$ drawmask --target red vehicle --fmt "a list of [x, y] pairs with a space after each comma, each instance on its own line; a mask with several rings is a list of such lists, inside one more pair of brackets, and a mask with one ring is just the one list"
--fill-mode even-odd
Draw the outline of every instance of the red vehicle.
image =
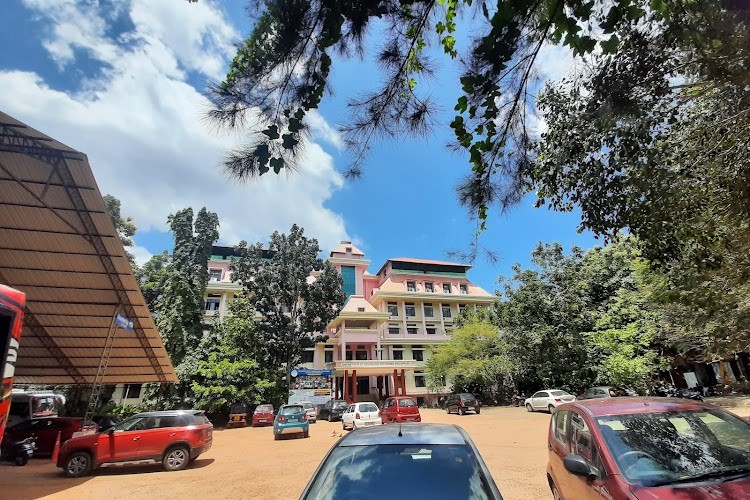
[[268, 404], [263, 404], [256, 407], [253, 413], [251, 425], [252, 427], [268, 425], [273, 425], [275, 416], [274, 415], [274, 409], [272, 405]]
[[4, 285], [0, 285], [0, 364], [2, 383], [0, 387], [0, 443], [4, 433], [11, 403], [11, 394], [16, 363], [20, 341], [25, 303], [25, 294]]
[[170, 411], [149, 412], [137, 414], [104, 431], [70, 439], [62, 446], [58, 457], [57, 466], [63, 468], [65, 475], [69, 477], [81, 477], [103, 464], [120, 462], [150, 460], [161, 461], [166, 471], [181, 470], [211, 447], [213, 426], [205, 416], [203, 411], [193, 410], [174, 410]]
[[750, 424], [732, 414], [712, 405], [686, 399], [629, 397], [586, 400], [559, 405], [552, 417], [548, 438], [549, 459], [546, 473], [554, 499], [611, 499], [656, 500], [689, 499], [693, 500], [750, 498]]
[[14, 441], [19, 441], [29, 437], [34, 437], [37, 446], [35, 454], [52, 454], [59, 433], [61, 444], [72, 438], [74, 432], [79, 432], [82, 428], [82, 418], [46, 417], [25, 421], [17, 424], [11, 427], [6, 430], [6, 437]]
[[421, 422], [421, 416], [417, 404], [413, 398], [406, 396], [389, 397], [384, 403], [380, 413], [383, 423]]

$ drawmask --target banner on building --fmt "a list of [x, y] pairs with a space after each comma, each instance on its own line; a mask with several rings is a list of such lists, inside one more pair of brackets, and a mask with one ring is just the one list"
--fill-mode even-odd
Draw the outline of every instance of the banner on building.
[[292, 404], [307, 401], [311, 402], [315, 405], [322, 405], [329, 401], [332, 393], [331, 388], [332, 379], [330, 370], [316, 370], [294, 369], [290, 371], [290, 386], [288, 403]]

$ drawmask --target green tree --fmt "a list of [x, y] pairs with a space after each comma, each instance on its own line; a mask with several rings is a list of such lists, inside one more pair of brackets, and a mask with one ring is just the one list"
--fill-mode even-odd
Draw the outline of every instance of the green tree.
[[209, 333], [203, 337], [197, 349], [189, 355], [193, 358], [191, 363], [195, 368], [191, 383], [195, 407], [214, 412], [227, 411], [233, 402], [258, 403], [269, 401], [278, 403], [280, 399], [274, 390], [278, 385], [278, 371], [270, 370], [259, 360], [260, 348], [256, 336], [254, 317], [255, 313], [246, 297], [239, 297], [230, 302], [227, 318], [212, 325]]
[[436, 347], [426, 364], [426, 371], [429, 387], [442, 388], [447, 383], [460, 390], [471, 387], [495, 400], [502, 391], [502, 387], [508, 384], [513, 370], [512, 360], [507, 356], [497, 326], [477, 318], [467, 318], [460, 327], [454, 330], [449, 341]]
[[[249, 302], [261, 317], [257, 322], [257, 336], [264, 351], [264, 359], [274, 368], [284, 367], [288, 376], [290, 368], [299, 361], [302, 348], [314, 332], [324, 332], [327, 325], [338, 313], [344, 303], [343, 282], [338, 272], [330, 263], [319, 258], [320, 248], [316, 239], [306, 238], [303, 229], [294, 224], [288, 234], [273, 232], [267, 250], [261, 242], [249, 247], [243, 240], [238, 247], [240, 257], [231, 264], [233, 279], [241, 284], [247, 292]], [[309, 280], [314, 272], [315, 280]]]
[[123, 217], [121, 213], [121, 203], [119, 199], [107, 193], [103, 198], [107, 212], [112, 220], [121, 243], [125, 249], [127, 257], [132, 269], [136, 272], [138, 268], [135, 262], [134, 256], [127, 250], [134, 246], [133, 237], [137, 230], [135, 223], [131, 217]]

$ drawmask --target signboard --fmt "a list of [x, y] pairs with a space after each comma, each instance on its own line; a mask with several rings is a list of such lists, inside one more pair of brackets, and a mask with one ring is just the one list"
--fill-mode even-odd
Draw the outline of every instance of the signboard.
[[320, 370], [294, 369], [290, 371], [291, 379], [288, 403], [292, 404], [307, 401], [311, 402], [315, 405], [323, 405], [331, 399], [331, 370]]

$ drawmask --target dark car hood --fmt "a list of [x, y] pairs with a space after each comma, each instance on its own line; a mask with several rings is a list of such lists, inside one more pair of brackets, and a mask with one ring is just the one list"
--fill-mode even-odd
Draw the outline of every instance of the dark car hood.
[[688, 485], [652, 487], [634, 487], [632, 490], [638, 500], [714, 500], [723, 499], [742, 500], [750, 499], [750, 478], [744, 478], [742, 479], [721, 483], [714, 482]]

